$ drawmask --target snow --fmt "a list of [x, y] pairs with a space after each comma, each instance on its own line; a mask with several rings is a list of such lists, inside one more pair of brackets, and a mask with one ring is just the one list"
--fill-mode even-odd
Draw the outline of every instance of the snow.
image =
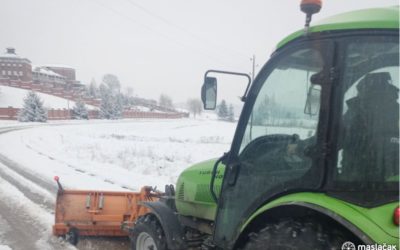
[[[51, 183], [55, 189], [57, 185], [53, 180], [53, 176], [59, 176], [61, 184], [67, 189], [125, 191], [139, 191], [141, 187], [146, 185], [156, 187], [162, 191], [166, 184], [175, 184], [180, 173], [189, 166], [202, 161], [218, 157], [229, 150], [236, 127], [236, 123], [215, 120], [215, 113], [204, 113], [196, 119], [178, 119], [174, 120], [162, 119], [87, 120], [73, 121], [52, 121], [46, 124], [27, 123], [28, 129], [17, 130], [0, 135], [0, 154], [15, 162], [27, 172], [37, 177], [36, 182]], [[51, 230], [54, 220], [51, 208], [35, 203], [20, 190], [25, 189], [41, 197], [40, 202], [53, 204], [55, 199], [55, 191], [48, 190], [0, 163], [0, 170], [5, 176], [0, 176], [0, 200], [7, 200], [7, 205], [23, 211], [24, 217], [33, 218], [29, 223], [41, 228], [41, 235], [35, 245], [39, 249], [51, 249], [51, 243], [58, 239], [51, 236]], [[253, 134], [264, 134], [267, 128], [269, 133], [298, 133], [301, 138], [310, 136], [310, 129], [304, 128], [293, 129], [282, 127], [254, 127]], [[9, 249], [10, 242], [1, 237], [7, 233], [7, 225], [0, 219], [0, 249]], [[16, 122], [0, 122], [0, 132], [20, 125]], [[6, 180], [6, 176], [10, 176], [18, 185], [14, 186]]]
[[[144, 185], [156, 186], [162, 191], [165, 184], [175, 184], [178, 176], [187, 167], [200, 161], [220, 156], [229, 149], [236, 125], [232, 123], [201, 119], [157, 120], [124, 119], [116, 121], [93, 120], [85, 121], [52, 121], [46, 124], [26, 123], [31, 128], [0, 134], [0, 154], [15, 162], [27, 172], [37, 177], [42, 183], [52, 183], [56, 187], [53, 177], [58, 175], [64, 188], [93, 190], [138, 191]], [[52, 249], [52, 245], [59, 240], [52, 236], [51, 229], [54, 222], [54, 215], [50, 208], [43, 204], [54, 203], [56, 194], [21, 175], [17, 172], [0, 163], [0, 172], [5, 173], [0, 178], [0, 199], [7, 201], [6, 205], [16, 209], [16, 213], [21, 216], [21, 220], [38, 229], [40, 235], [34, 245], [35, 249]], [[0, 249], [9, 250], [13, 243], [1, 235], [7, 235], [8, 230], [7, 221], [0, 218]], [[23, 193], [24, 188], [42, 198], [43, 205], [35, 202]], [[0, 122], [0, 132], [14, 127], [20, 124], [14, 122]], [[63, 249], [76, 249], [65, 244]], [[13, 184], [5, 179], [10, 177], [15, 183]]]
[[65, 78], [65, 77], [59, 74], [58, 74], [51, 70], [47, 68], [45, 68], [41, 66], [32, 66], [33, 71], [38, 72], [42, 74], [53, 76], [59, 77], [61, 78]]
[[139, 111], [145, 112], [149, 112], [150, 110], [150, 108], [142, 106], [134, 106], [134, 110], [135, 109]]
[[[34, 249], [50, 250], [54, 249], [51, 244], [59, 240], [52, 235], [52, 230], [51, 226], [54, 220], [54, 216], [51, 211], [49, 211], [40, 205], [35, 203], [29, 199], [17, 188], [5, 180], [0, 176], [0, 199], [4, 201], [5, 199], [7, 202], [7, 206], [12, 207], [14, 211], [18, 212], [18, 215], [24, 217], [24, 222], [29, 224], [38, 229], [36, 232], [39, 232], [40, 236], [35, 243]], [[0, 249], [12, 249], [6, 245], [1, 245], [1, 230], [0, 233]], [[75, 249], [74, 247], [70, 246], [64, 246], [64, 249]], [[0, 225], [5, 222], [5, 220], [0, 221]], [[3, 230], [7, 231], [7, 224]]]
[[78, 125], [51, 126], [39, 127], [5, 134], [0, 137], [0, 151], [10, 159], [14, 159], [30, 171], [39, 175], [46, 181], [52, 181], [54, 175], [60, 176], [62, 182], [67, 188], [86, 189], [131, 190], [138, 191], [142, 186], [147, 185], [162, 187], [166, 184], [174, 184], [182, 170], [193, 164], [208, 159], [218, 157], [228, 150], [235, 130], [235, 123], [201, 120], [182, 119], [180, 120], [129, 120], [122, 122], [112, 122], [104, 123], [96, 122], [82, 123]]
[[[44, 209], [37, 204], [34, 203], [26, 197], [16, 188], [6, 181], [0, 177], [0, 198], [3, 200], [7, 200], [7, 205], [14, 207], [14, 209], [25, 208], [30, 208], [28, 209], [22, 209], [27, 213], [27, 217], [31, 218], [35, 218], [34, 222], [27, 221], [27, 223], [41, 223], [44, 228], [47, 228], [48, 225], [51, 225], [54, 220], [50, 213], [49, 213]], [[49, 238], [52, 236], [51, 231], [51, 227], [43, 233], [43, 238]], [[52, 248], [46, 246], [47, 250]], [[38, 249], [43, 249], [42, 247]]]
[[22, 108], [18, 114], [18, 120], [22, 122], [34, 121], [35, 122], [46, 122], [47, 118], [47, 113], [43, 106], [43, 103], [39, 96], [34, 92], [29, 92], [26, 98], [25, 99], [23, 108]]
[[25, 59], [20, 56], [14, 53], [4, 53], [0, 55], [0, 58], [10, 58], [21, 59]]
[[7, 250], [12, 249], [9, 246], [5, 245], [6, 241], [5, 237], [5, 233], [9, 232], [11, 229], [6, 220], [4, 219], [0, 216], [0, 250]]
[[[0, 86], [0, 107], [6, 107], [23, 108], [23, 100], [27, 94], [31, 90], [28, 90], [17, 88], [5, 86]], [[66, 99], [42, 93], [36, 92], [39, 96], [43, 102], [45, 107], [49, 109], [64, 109], [71, 108], [75, 105], [75, 101], [69, 101]], [[96, 107], [89, 105], [85, 105], [90, 109], [96, 109]]]
[[[11, 177], [18, 182], [18, 184], [30, 190], [30, 191], [43, 197], [43, 202], [47, 202], [47, 201], [55, 203], [55, 194], [50, 193], [49, 191], [37, 185], [31, 181], [24, 178], [0, 163], [0, 170]], [[1, 227], [1, 215], [0, 217], [0, 229]]]
[[40, 66], [44, 67], [57, 68], [75, 69], [74, 68], [74, 67], [68, 65], [62, 64], [45, 64]]

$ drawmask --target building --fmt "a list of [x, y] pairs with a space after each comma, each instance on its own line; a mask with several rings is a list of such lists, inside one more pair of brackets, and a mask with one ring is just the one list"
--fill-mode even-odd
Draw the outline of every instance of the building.
[[78, 81], [76, 79], [76, 74], [75, 69], [69, 66], [63, 65], [53, 64], [51, 65], [44, 65], [43, 67], [65, 78], [65, 84], [64, 88], [69, 90], [73, 90], [74, 89], [78, 91], [83, 91], [85, 87], [85, 86]]
[[54, 65], [32, 66], [31, 61], [16, 54], [15, 49], [9, 46], [4, 54], [0, 54], [0, 79], [18, 80], [22, 82], [31, 82], [44, 85], [57, 87], [61, 87], [65, 89], [81, 89], [85, 86], [76, 80], [76, 74], [75, 69], [69, 66], [61, 65]]
[[80, 82], [76, 80], [76, 76], [75, 69], [69, 66], [63, 65], [44, 65], [43, 67], [56, 73], [64, 77], [65, 77], [67, 85], [68, 84], [75, 84]]
[[63, 86], [67, 83], [67, 79], [66, 77], [55, 72], [43, 66], [33, 66], [32, 69], [32, 77], [33, 83], [45, 85], [56, 86]]
[[16, 54], [15, 49], [10, 47], [6, 49], [6, 53], [0, 55], [0, 78], [7, 79], [24, 81], [25, 82], [32, 82], [32, 70], [31, 61]]

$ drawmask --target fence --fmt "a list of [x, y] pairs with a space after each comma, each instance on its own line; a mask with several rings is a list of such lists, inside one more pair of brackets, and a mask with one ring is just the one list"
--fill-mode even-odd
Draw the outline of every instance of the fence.
[[[62, 87], [45, 84], [29, 82], [23, 82], [19, 80], [13, 80], [4, 78], [0, 78], [0, 85], [7, 86], [24, 89], [31, 90], [55, 96], [73, 101], [81, 101], [88, 105], [91, 105], [96, 107], [100, 107], [101, 103], [101, 99], [92, 97], [85, 96], [82, 89], [67, 89]], [[177, 115], [175, 110], [170, 108], [159, 106], [154, 104], [150, 104], [140, 103], [140, 105], [145, 106], [149, 108], [167, 113], [173, 113]], [[133, 118], [137, 118], [136, 115], [141, 115], [136, 113]], [[183, 114], [183, 118], [184, 117], [189, 114]], [[154, 116], [149, 118], [155, 118]]]
[[[127, 110], [123, 112], [123, 118], [148, 118], [171, 119], [176, 119], [185, 117], [189, 117], [187, 113], [170, 113], [148, 112], [143, 112], [137, 111]], [[48, 120], [67, 120], [72, 119], [72, 110], [64, 109], [50, 109], [46, 111], [48, 115]], [[19, 108], [8, 107], [6, 108], [0, 108], [0, 120], [17, 120], [18, 116]], [[95, 119], [99, 118], [99, 110], [89, 110], [88, 115], [89, 119]]]

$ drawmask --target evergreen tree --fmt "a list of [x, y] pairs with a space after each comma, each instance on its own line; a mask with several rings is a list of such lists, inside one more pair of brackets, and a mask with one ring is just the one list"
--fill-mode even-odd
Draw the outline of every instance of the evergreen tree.
[[39, 97], [34, 91], [30, 91], [24, 99], [24, 101], [23, 108], [19, 111], [18, 116], [18, 120], [21, 122], [46, 122], [47, 120], [47, 111], [44, 109], [43, 104]]
[[123, 112], [123, 98], [122, 94], [113, 94], [109, 87], [108, 88], [105, 84], [101, 84], [99, 90], [100, 90], [101, 98], [100, 110], [99, 114], [100, 118], [105, 119], [117, 119], [122, 118]]
[[266, 95], [265, 96], [258, 105], [257, 111], [253, 113], [253, 121], [255, 125], [262, 125], [266, 123], [269, 118], [271, 106], [271, 102], [270, 98]]
[[230, 104], [228, 110], [228, 116], [227, 118], [229, 122], [230, 120], [232, 123], [235, 119], [234, 114], [234, 108], [232, 104]]
[[88, 112], [87, 108], [84, 103], [80, 100], [76, 102], [74, 108], [73, 106], [72, 114], [72, 118], [75, 119], [88, 119]]
[[123, 117], [124, 102], [124, 98], [123, 94], [118, 94], [114, 96], [113, 97], [113, 104], [114, 110], [113, 115], [114, 113], [114, 119], [119, 119]]
[[227, 119], [228, 115], [228, 110], [227, 105], [225, 101], [226, 100], [222, 100], [218, 107], [217, 115], [219, 119]]
[[99, 115], [101, 119], [114, 119], [113, 103], [111, 93], [110, 93], [104, 89], [100, 88], [101, 95], [101, 101]]

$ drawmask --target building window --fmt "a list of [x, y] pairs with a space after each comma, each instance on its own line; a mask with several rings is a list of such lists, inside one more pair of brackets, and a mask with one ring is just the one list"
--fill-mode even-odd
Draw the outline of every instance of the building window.
[[18, 75], [17, 71], [13, 71], [13, 73], [16, 77]]
[[8, 75], [12, 75], [12, 72], [10, 71], [8, 71]]
[[7, 63], [7, 66], [11, 66], [11, 64], [9, 63]]
[[23, 72], [21, 71], [19, 71], [19, 75], [22, 76], [23, 76]]
[[2, 70], [2, 75], [6, 75], [6, 71], [4, 70]]

